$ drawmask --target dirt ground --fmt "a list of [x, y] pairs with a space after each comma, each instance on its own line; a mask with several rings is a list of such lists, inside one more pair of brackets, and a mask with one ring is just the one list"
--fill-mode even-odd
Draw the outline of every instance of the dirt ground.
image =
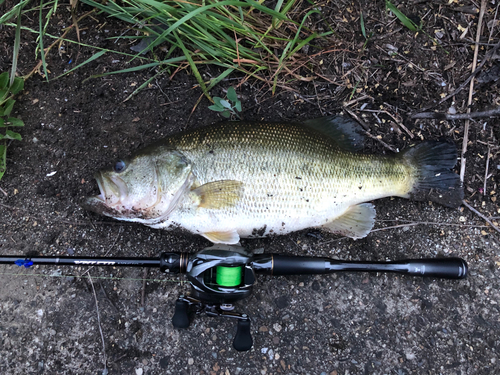
[[[268, 252], [332, 257], [348, 260], [383, 260], [445, 256], [463, 257], [469, 264], [468, 279], [457, 281], [382, 274], [346, 273], [323, 276], [260, 277], [250, 298], [237, 304], [237, 310], [248, 314], [252, 320], [253, 350], [237, 353], [231, 346], [235, 331], [234, 321], [197, 316], [188, 330], [177, 330], [170, 325], [177, 296], [189, 290], [182, 277], [165, 276], [154, 270], [133, 269], [0, 266], [0, 373], [5, 374], [439, 374], [492, 374], [500, 372], [500, 234], [469, 208], [449, 209], [433, 204], [396, 199], [378, 200], [376, 231], [358, 241], [310, 230], [267, 239], [241, 241], [248, 250], [263, 248]], [[95, 78], [89, 76], [128, 67], [129, 57], [110, 53], [60, 78], [47, 81], [37, 73], [28, 79], [15, 107], [16, 115], [24, 120], [23, 141], [9, 144], [6, 174], [0, 182], [0, 254], [23, 254], [93, 256], [156, 256], [163, 251], [196, 251], [211, 245], [207, 240], [179, 231], [160, 231], [101, 217], [80, 208], [81, 198], [98, 192], [93, 173], [131, 151], [177, 131], [222, 121], [220, 115], [208, 109], [209, 101], [203, 98], [194, 78], [186, 69], [172, 76], [162, 75], [129, 101], [123, 101], [156, 71], [152, 70]], [[471, 74], [480, 2], [426, 1], [403, 2], [399, 9], [424, 23], [424, 31], [441, 42], [442, 48], [434, 46], [428, 34], [411, 32], [385, 11], [383, 2], [340, 1], [319, 3], [323, 17], [313, 19], [315, 27], [332, 27], [336, 33], [322, 48], [337, 51], [313, 57], [320, 60], [314, 81], [294, 82], [272, 95], [269, 86], [252, 78], [238, 88], [245, 120], [298, 121], [347, 110], [368, 124], [371, 136], [365, 143], [365, 152], [390, 153], [386, 145], [400, 150], [424, 140], [449, 139], [462, 148], [465, 120], [412, 120], [410, 115], [432, 105], [432, 111], [466, 113], [469, 85], [441, 105], [438, 101], [459, 87]], [[464, 189], [466, 202], [491, 221], [499, 223], [500, 125], [498, 118], [481, 118], [470, 122]], [[499, 55], [486, 56], [499, 41], [498, 1], [487, 1], [477, 62], [487, 60], [475, 82], [471, 112], [499, 107]], [[128, 52], [134, 40], [110, 38], [122, 35], [129, 25], [95, 14], [79, 23], [82, 44]], [[65, 42], [48, 55], [49, 79], [64, 73], [97, 52], [92, 48]], [[23, 29], [18, 75], [27, 75], [35, 65], [36, 34]], [[0, 72], [10, 69], [14, 34], [13, 27], [0, 28]], [[68, 5], [61, 3], [49, 26], [48, 33], [59, 36], [72, 23]], [[220, 97], [242, 77], [233, 76], [216, 86], [210, 93]], [[37, 29], [38, 12], [24, 14], [22, 24]], [[374, 34], [366, 44], [360, 28], [359, 13], [362, 8], [366, 29]], [[212, 66], [201, 70], [207, 79], [219, 71]], [[0, 14], [13, 5], [9, 1], [0, 6]], [[318, 54], [317, 46], [301, 53]], [[73, 30], [65, 38], [77, 40]]]

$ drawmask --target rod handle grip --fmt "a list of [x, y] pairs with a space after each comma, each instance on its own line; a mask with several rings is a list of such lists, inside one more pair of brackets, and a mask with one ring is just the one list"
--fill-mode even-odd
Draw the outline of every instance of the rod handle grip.
[[326, 266], [329, 259], [318, 257], [292, 256], [277, 254], [272, 254], [271, 274], [276, 276], [281, 275], [320, 274], [329, 273]]
[[457, 258], [452, 257], [452, 258], [421, 259], [407, 260], [408, 270], [408, 274], [412, 275], [416, 275], [442, 278], [453, 279], [463, 279], [467, 276], [468, 268], [467, 262], [461, 258]]

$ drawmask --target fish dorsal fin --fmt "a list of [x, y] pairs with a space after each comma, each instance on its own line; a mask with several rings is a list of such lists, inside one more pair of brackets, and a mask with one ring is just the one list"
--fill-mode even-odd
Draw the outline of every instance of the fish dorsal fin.
[[345, 116], [338, 115], [331, 116], [308, 120], [303, 122], [306, 126], [315, 130], [327, 136], [341, 148], [348, 151], [360, 151], [363, 147], [364, 139], [362, 127], [355, 121]]
[[233, 231], [210, 232], [208, 232], [202, 233], [200, 234], [209, 240], [214, 243], [229, 244], [238, 244], [240, 240], [240, 237], [236, 230], [231, 230]]
[[341, 216], [333, 221], [322, 226], [322, 227], [333, 233], [341, 234], [354, 239], [363, 238], [367, 236], [373, 228], [376, 212], [374, 206], [369, 203], [364, 203], [358, 205], [352, 206]]
[[191, 191], [199, 197], [199, 207], [210, 209], [220, 209], [234, 206], [241, 198], [243, 191], [243, 182], [232, 180], [222, 180], [205, 183]]

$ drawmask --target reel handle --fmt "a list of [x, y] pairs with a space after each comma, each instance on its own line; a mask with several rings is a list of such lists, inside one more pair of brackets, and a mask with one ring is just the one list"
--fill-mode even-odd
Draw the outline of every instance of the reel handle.
[[174, 314], [172, 318], [172, 325], [176, 328], [188, 328], [190, 324], [189, 313], [189, 303], [183, 300], [183, 295], [176, 301]]
[[238, 320], [237, 327], [237, 331], [233, 341], [233, 346], [235, 350], [240, 351], [246, 351], [250, 350], [253, 344], [253, 341], [250, 330], [250, 324], [251, 322], [249, 318], [242, 320]]

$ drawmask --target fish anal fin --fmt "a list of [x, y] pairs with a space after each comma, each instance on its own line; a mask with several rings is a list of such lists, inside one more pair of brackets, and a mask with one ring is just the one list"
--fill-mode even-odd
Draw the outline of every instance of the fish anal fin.
[[237, 204], [241, 197], [243, 192], [243, 182], [232, 180], [221, 180], [204, 184], [191, 191], [199, 197], [199, 207], [210, 209], [220, 209], [233, 206]]
[[376, 211], [373, 205], [369, 203], [365, 203], [353, 206], [352, 206], [341, 216], [321, 227], [333, 233], [340, 234], [355, 239], [364, 238], [369, 234], [373, 227], [375, 220]]
[[214, 243], [229, 244], [238, 244], [240, 240], [240, 237], [236, 230], [231, 230], [233, 231], [210, 232], [201, 233], [201, 235], [208, 239], [209, 240]]

